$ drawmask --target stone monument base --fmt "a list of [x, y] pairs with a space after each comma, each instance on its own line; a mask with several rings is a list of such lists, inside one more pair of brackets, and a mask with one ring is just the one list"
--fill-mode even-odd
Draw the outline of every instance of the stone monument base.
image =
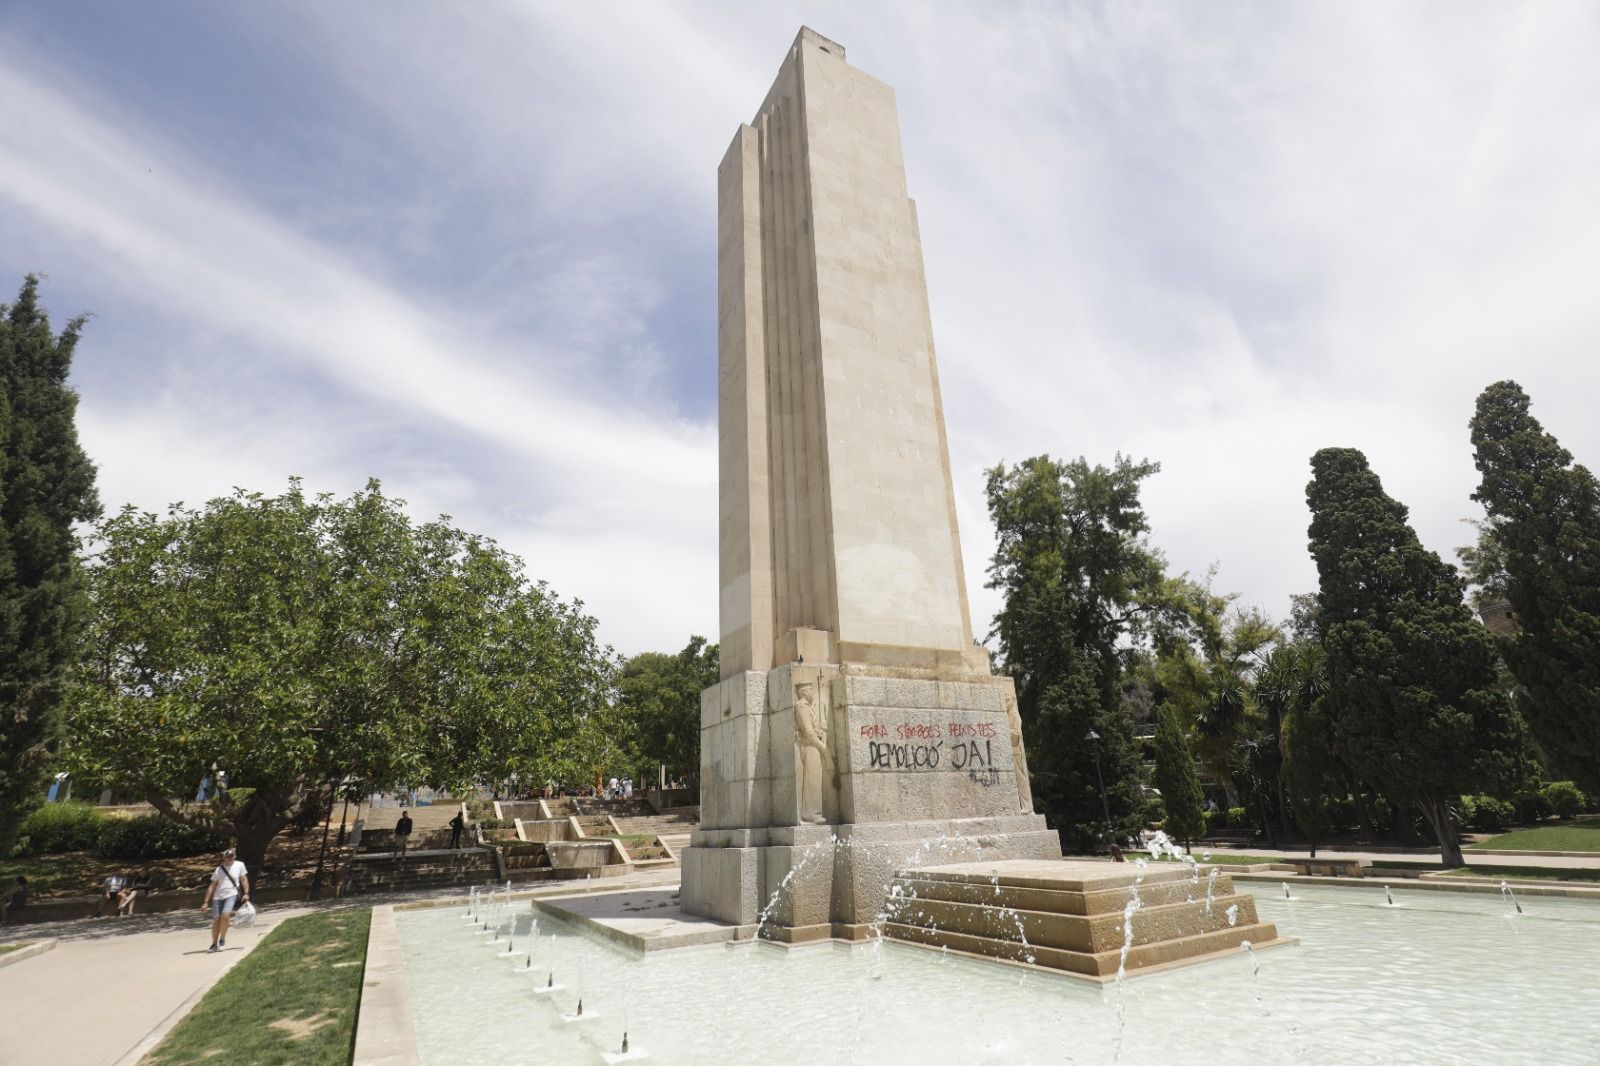
[[[1260, 922], [1252, 895], [1237, 893], [1228, 874], [1213, 878], [1178, 864], [1151, 865], [1141, 871], [1134, 863], [1058, 860], [1046, 862], [1007, 861], [938, 865], [906, 870], [896, 880], [882, 932], [891, 939], [1044, 967], [1101, 982], [1115, 979], [1119, 972], [1149, 972], [1240, 951], [1246, 943], [1253, 950], [1297, 942], [1280, 936], [1273, 924]], [[1136, 896], [1139, 904], [1130, 912], [1127, 906]]]
[[760, 935], [791, 942], [824, 938], [865, 939], [888, 915], [891, 888], [899, 871], [928, 864], [1059, 857], [1059, 838], [1039, 814], [998, 817], [726, 830], [697, 830], [682, 855], [682, 906], [686, 912], [716, 919]]

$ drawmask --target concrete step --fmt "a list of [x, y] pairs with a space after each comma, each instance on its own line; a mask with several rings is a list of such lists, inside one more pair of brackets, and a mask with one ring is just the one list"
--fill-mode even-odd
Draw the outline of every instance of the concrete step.
[[[948, 949], [974, 955], [1032, 964], [1103, 979], [1116, 975], [1121, 959], [1121, 948], [1094, 953], [1077, 952], [1043, 945], [1024, 946], [1018, 942], [896, 923], [884, 923], [884, 935], [892, 939]], [[1247, 939], [1257, 946], [1273, 945], [1281, 942], [1274, 926], [1267, 922], [1226, 928], [1196, 935], [1135, 946], [1130, 950], [1126, 965], [1129, 972], [1235, 950]]]
[[[1219, 874], [1215, 881], [1184, 866], [1117, 864], [1067, 860], [1005, 860], [935, 866], [903, 871], [892, 885], [884, 936], [984, 956], [1026, 962], [1101, 979], [1111, 977], [1122, 962], [1129, 922], [1133, 933], [1125, 964], [1131, 970], [1186, 961], [1237, 948], [1246, 939], [1259, 946], [1283, 942], [1272, 925], [1259, 921], [1253, 897], [1234, 891], [1232, 878]], [[1129, 916], [1125, 909], [1137, 894], [1139, 905]], [[1213, 898], [1205, 899], [1208, 882]]]
[[[1119, 910], [1090, 915], [1015, 909], [1005, 906], [901, 897], [889, 907], [889, 921], [992, 939], [1053, 947], [1076, 952], [1094, 953], [1120, 949], [1126, 935], [1124, 914]], [[1134, 946], [1207, 933], [1235, 925], [1254, 925], [1258, 920], [1253, 896], [1236, 894], [1214, 897], [1209, 906], [1204, 900], [1141, 906], [1132, 917]]]
[[[1122, 909], [1130, 898], [1129, 886], [1120, 885], [1103, 889], [1088, 885], [1078, 888], [1064, 886], [1046, 887], [1030, 884], [920, 876], [911, 872], [896, 879], [902, 895], [922, 899], [968, 903], [1052, 913], [1081, 915]], [[1208, 882], [1214, 898], [1235, 893], [1232, 876], [1219, 872], [1213, 882], [1203, 869], [1197, 878], [1186, 873], [1173, 877], [1168, 871], [1158, 878], [1142, 880], [1137, 887], [1143, 905], [1152, 906], [1205, 898]]]

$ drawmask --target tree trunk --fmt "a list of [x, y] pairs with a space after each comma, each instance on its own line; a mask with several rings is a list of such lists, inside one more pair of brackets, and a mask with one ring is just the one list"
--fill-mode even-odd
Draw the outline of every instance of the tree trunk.
[[1418, 807], [1438, 838], [1441, 850], [1441, 862], [1446, 869], [1464, 867], [1465, 864], [1458, 833], [1447, 802], [1439, 799], [1418, 801]]
[[[1393, 815], [1393, 836], [1396, 842], [1403, 846], [1415, 845], [1418, 841], [1407, 804], [1402, 803], [1390, 803]], [[1424, 817], [1429, 817], [1424, 809]]]
[[259, 884], [263, 872], [266, 854], [273, 839], [288, 823], [289, 819], [284, 812], [288, 804], [274, 803], [260, 791], [252, 795], [234, 814], [234, 832], [239, 860], [244, 863], [253, 885]]

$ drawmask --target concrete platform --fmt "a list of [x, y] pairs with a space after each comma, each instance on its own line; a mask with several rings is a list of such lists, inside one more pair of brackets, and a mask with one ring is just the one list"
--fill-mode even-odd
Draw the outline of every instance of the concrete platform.
[[535, 902], [535, 909], [584, 927], [602, 937], [634, 950], [644, 952], [748, 938], [748, 931], [704, 917], [686, 913], [680, 908], [675, 887], [541, 900]]
[[[1016, 962], [1025, 962], [1101, 981], [1111, 979], [1125, 966], [1127, 972], [1160, 969], [1237, 951], [1246, 941], [1255, 950], [1294, 942], [1279, 936], [1273, 924], [1259, 921], [1252, 896], [1236, 892], [1230, 875], [1202, 872], [1198, 878], [1187, 866], [1118, 864], [1091, 861], [1005, 860], [941, 865], [904, 870], [896, 879], [883, 932], [888, 938]], [[1131, 942], [1125, 909], [1137, 889], [1139, 906], [1131, 915]]]

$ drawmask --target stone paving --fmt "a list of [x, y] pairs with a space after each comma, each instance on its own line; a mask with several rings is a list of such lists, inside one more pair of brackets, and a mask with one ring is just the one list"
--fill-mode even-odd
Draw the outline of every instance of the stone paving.
[[[210, 917], [199, 910], [199, 892], [192, 909], [123, 919], [104, 918], [0, 928], [0, 943], [55, 939], [55, 948], [0, 970], [0, 1065], [46, 1063], [52, 1066], [134, 1066], [218, 980], [280, 922], [313, 909], [420, 902], [455, 903], [465, 896], [458, 887], [447, 891], [362, 897], [263, 907], [253, 928], [231, 930], [226, 951], [208, 955]], [[648, 888], [677, 884], [678, 870], [672, 868], [605, 880], [595, 889]], [[584, 893], [582, 882], [552, 882], [534, 891], [513, 891], [516, 897]]]

